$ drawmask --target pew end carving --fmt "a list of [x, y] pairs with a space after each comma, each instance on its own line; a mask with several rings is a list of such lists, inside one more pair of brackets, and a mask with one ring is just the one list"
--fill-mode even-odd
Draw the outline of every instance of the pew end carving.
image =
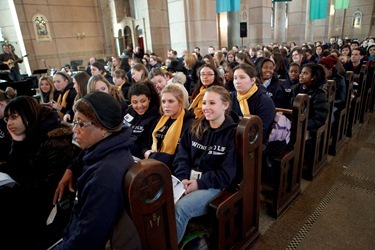
[[129, 200], [129, 207], [130, 215], [138, 231], [143, 249], [178, 249], [176, 225], [174, 204], [171, 174], [169, 168], [162, 162], [152, 159], [145, 159], [138, 162], [130, 168], [126, 175], [124, 184], [125, 188], [125, 192]]

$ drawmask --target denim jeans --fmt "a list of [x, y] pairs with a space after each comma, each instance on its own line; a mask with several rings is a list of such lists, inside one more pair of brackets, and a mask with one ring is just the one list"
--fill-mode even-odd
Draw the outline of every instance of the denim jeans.
[[207, 207], [211, 200], [217, 196], [221, 189], [215, 189], [212, 188], [208, 189], [197, 190], [192, 192], [184, 196], [176, 203], [175, 208], [177, 229], [178, 243], [182, 240], [186, 229], [187, 224], [192, 217], [197, 217], [203, 215], [207, 213]]

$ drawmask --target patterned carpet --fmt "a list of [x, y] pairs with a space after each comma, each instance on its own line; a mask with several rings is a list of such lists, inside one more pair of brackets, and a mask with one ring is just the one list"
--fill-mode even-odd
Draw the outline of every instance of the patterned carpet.
[[375, 243], [375, 115], [372, 115], [352, 138], [347, 140], [347, 143], [343, 150], [334, 157], [330, 157], [329, 163], [323, 170], [312, 182], [304, 181], [304, 186], [302, 194], [284, 216], [276, 220], [269, 217], [261, 209], [260, 226], [261, 236], [257, 242], [251, 249], [261, 250], [266, 249], [365, 249], [374, 249]]

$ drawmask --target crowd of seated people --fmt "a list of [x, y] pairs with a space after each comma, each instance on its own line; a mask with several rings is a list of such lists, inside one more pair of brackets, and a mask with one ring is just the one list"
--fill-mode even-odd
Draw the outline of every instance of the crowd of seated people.
[[[34, 98], [22, 96], [17, 97], [9, 90], [0, 92], [0, 104], [1, 160], [0, 171], [8, 174], [18, 183], [15, 188], [1, 189], [0, 196], [10, 200], [2, 213], [8, 214], [8, 222], [15, 225], [29, 215], [29, 226], [19, 233], [26, 235], [32, 231], [32, 237], [28, 237], [28, 249], [39, 249], [47, 247], [52, 241], [63, 238], [57, 249], [89, 249], [104, 248], [119, 212], [125, 203], [121, 195], [122, 177], [134, 162], [132, 155], [140, 159], [152, 158], [164, 162], [186, 187], [185, 196], [176, 204], [177, 233], [179, 242], [183, 238], [187, 222], [190, 218], [207, 213], [207, 203], [224, 188], [228, 187], [235, 178], [235, 139], [234, 132], [239, 119], [251, 115], [259, 115], [263, 124], [263, 142], [265, 151], [268, 145], [268, 137], [274, 124], [275, 108], [291, 108], [294, 99], [298, 93], [306, 93], [311, 97], [307, 130], [315, 130], [325, 123], [329, 110], [325, 84], [328, 79], [336, 80], [335, 118], [344, 106], [346, 94], [344, 77], [336, 68], [353, 71], [358, 74], [362, 65], [375, 59], [375, 39], [369, 38], [366, 43], [343, 44], [343, 42], [294, 44], [273, 44], [240, 50], [235, 46], [229, 51], [225, 48], [216, 51], [212, 45], [204, 55], [197, 46], [191, 53], [184, 51], [183, 57], [177, 57], [177, 51], [169, 50], [169, 62], [152, 53], [148, 54], [140, 50], [133, 54], [132, 49], [128, 47], [121, 57], [113, 56], [111, 68], [92, 57], [87, 70], [71, 75], [58, 70], [53, 77], [40, 77], [39, 82], [39, 103]], [[66, 211], [58, 205], [73, 192], [79, 201], [72, 202]], [[46, 221], [53, 204], [57, 204], [57, 217], [46, 227]], [[31, 204], [26, 216], [17, 217], [20, 212], [16, 207], [23, 203]], [[201, 201], [198, 211], [193, 212], [191, 206], [197, 200]], [[66, 214], [71, 212], [74, 207], [70, 221]], [[15, 226], [10, 226], [10, 232], [17, 230]], [[220, 152], [215, 152], [214, 147], [220, 147]]]

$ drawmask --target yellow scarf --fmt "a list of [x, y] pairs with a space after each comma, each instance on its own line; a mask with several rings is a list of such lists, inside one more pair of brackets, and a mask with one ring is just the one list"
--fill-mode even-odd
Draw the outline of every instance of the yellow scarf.
[[[60, 94], [58, 98], [57, 102], [62, 108], [66, 108], [67, 103], [66, 100], [69, 94], [70, 90], [71, 89], [67, 90], [64, 94]], [[64, 114], [65, 113], [63, 113], [59, 110], [57, 111], [60, 117], [63, 118]]]
[[[174, 154], [182, 131], [184, 115], [185, 115], [185, 110], [183, 109], [180, 113], [177, 118], [169, 128], [163, 140], [160, 151], [158, 152], [162, 152], [167, 153], [172, 155]], [[168, 120], [170, 116], [163, 115], [157, 124], [152, 134], [153, 139], [152, 150], [156, 151], [157, 153], [157, 143], [156, 132], [162, 128]]]
[[247, 99], [251, 97], [258, 89], [257, 85], [255, 84], [244, 94], [243, 95], [238, 92], [237, 93], [237, 99], [239, 103], [241, 111], [244, 117], [245, 116], [249, 116], [250, 114], [250, 108], [249, 110]]
[[194, 111], [195, 116], [196, 120], [198, 118], [203, 114], [202, 109], [202, 105], [203, 97], [205, 93], [206, 88], [203, 86], [201, 86], [199, 93], [194, 99], [191, 104], [189, 108], [189, 110], [193, 109]]

